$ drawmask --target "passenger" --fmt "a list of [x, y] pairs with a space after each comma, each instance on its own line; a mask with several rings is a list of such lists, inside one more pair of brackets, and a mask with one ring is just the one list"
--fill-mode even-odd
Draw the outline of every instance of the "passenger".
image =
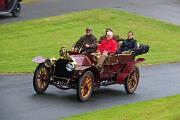
[[126, 51], [131, 51], [137, 49], [137, 42], [133, 37], [134, 33], [131, 31], [129, 31], [127, 35], [129, 37], [125, 40], [124, 40], [121, 46], [117, 51], [116, 54], [121, 54]]
[[117, 42], [113, 39], [113, 35], [112, 31], [108, 31], [106, 35], [106, 38], [102, 39], [101, 43], [100, 44], [97, 49], [97, 53], [98, 51], [101, 55], [98, 62], [96, 66], [100, 68], [101, 68], [104, 62], [108, 57], [109, 54], [111, 53], [115, 53], [117, 50]]
[[85, 53], [91, 54], [90, 53], [96, 52], [97, 44], [97, 39], [92, 33], [92, 29], [91, 27], [87, 27], [85, 30], [85, 35], [81, 36], [79, 40], [73, 45], [72, 50], [72, 51], [76, 52]]
[[[122, 38], [121, 38], [117, 35], [113, 35], [113, 39], [117, 42], [118, 46], [118, 48], [119, 48], [123, 40]], [[100, 44], [102, 40], [106, 38], [107, 31], [108, 32], [110, 32], [108, 31], [113, 32], [112, 28], [106, 28], [105, 33], [105, 35], [101, 36], [99, 39], [98, 43]]]

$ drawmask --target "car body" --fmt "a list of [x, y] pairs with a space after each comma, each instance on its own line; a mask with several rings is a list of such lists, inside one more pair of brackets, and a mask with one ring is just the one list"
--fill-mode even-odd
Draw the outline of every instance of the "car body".
[[23, 1], [21, 0], [0, 0], [0, 15], [10, 14], [14, 17], [18, 17], [20, 14], [21, 8], [21, 4], [19, 3]]
[[[134, 93], [134, 92], [138, 86], [140, 74], [139, 76], [139, 70], [136, 64], [144, 61], [144, 58], [141, 58], [135, 59], [136, 55], [131, 52], [131, 54], [113, 54], [109, 55], [109, 57], [105, 62], [104, 66], [100, 69], [96, 67], [96, 66], [98, 59], [98, 54], [84, 54], [67, 51], [63, 48], [59, 51], [60, 57], [57, 59], [53, 58], [47, 59], [40, 56], [33, 58], [33, 62], [39, 64], [36, 69], [34, 73], [33, 83], [34, 89], [37, 93], [41, 94], [45, 92], [48, 87], [48, 85], [53, 85], [60, 89], [66, 90], [69, 89], [76, 89], [77, 91], [77, 98], [81, 101], [87, 101], [90, 97], [93, 91], [94, 90], [98, 90], [101, 86], [105, 86], [117, 84], [121, 84], [125, 86], [125, 91], [129, 94]], [[148, 52], [149, 48], [148, 49], [140, 53], [138, 50], [138, 54], [140, 54]]]

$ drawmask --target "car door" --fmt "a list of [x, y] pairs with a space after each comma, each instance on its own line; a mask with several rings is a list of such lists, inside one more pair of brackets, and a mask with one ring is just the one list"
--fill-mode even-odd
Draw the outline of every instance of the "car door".
[[0, 0], [0, 10], [4, 10], [5, 6], [5, 0]]

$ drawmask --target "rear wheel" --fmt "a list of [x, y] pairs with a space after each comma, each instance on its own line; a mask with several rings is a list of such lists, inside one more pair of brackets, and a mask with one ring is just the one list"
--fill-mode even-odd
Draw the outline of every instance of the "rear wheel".
[[18, 17], [20, 14], [21, 9], [21, 5], [19, 1], [17, 1], [14, 8], [11, 13], [12, 13], [13, 18], [14, 17]]
[[134, 93], [138, 85], [139, 81], [139, 76], [140, 76], [138, 67], [136, 66], [135, 65], [130, 74], [125, 81], [125, 89], [127, 93], [127, 94], [131, 94]]
[[49, 79], [49, 73], [48, 69], [43, 65], [45, 64], [39, 64], [35, 71], [33, 79], [33, 85], [34, 89], [37, 93], [42, 94], [45, 92], [49, 85], [49, 81], [48, 83]]
[[79, 100], [85, 102], [83, 101], [87, 101], [91, 96], [93, 88], [94, 80], [94, 76], [92, 72], [91, 71], [87, 71], [84, 73], [83, 74], [78, 82], [77, 95], [77, 96]]

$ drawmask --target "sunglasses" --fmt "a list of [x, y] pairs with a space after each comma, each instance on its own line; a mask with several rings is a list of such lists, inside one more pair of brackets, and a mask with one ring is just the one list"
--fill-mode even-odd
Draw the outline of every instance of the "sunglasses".
[[92, 30], [86, 30], [86, 32], [90, 32]]

